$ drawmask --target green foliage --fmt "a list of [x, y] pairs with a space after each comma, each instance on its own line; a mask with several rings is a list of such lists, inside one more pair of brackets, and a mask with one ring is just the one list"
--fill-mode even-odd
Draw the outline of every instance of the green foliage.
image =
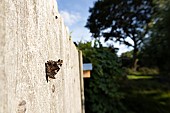
[[157, 2], [156, 0], [157, 6], [157, 11], [154, 18], [155, 18], [154, 23], [152, 26], [152, 34], [150, 39], [149, 37], [149, 39], [145, 45], [143, 50], [142, 51], [140, 56], [141, 58], [141, 62], [143, 66], [153, 67], [157, 67], [159, 68], [161, 72], [165, 72], [170, 74], [169, 69], [170, 71], [170, 51], [169, 53], [170, 47], [170, 27], [168, 24], [170, 23], [170, 0], [165, 0], [167, 1], [162, 0], [158, 0]]
[[141, 67], [140, 69], [139, 67], [139, 72], [143, 74], [141, 75], [155, 75], [159, 74], [159, 69], [157, 68], [151, 68], [145, 67]]
[[[86, 25], [87, 29], [88, 27], [94, 38], [104, 37], [105, 41], [110, 40], [118, 41], [119, 42], [128, 46], [129, 46], [133, 47], [134, 51], [133, 52], [133, 66], [135, 71], [136, 69], [136, 63], [137, 55], [138, 51], [143, 43], [144, 39], [149, 35], [149, 30], [148, 30], [152, 15], [153, 11], [153, 4], [152, 0], [97, 0], [99, 1], [95, 2], [94, 7], [89, 10], [91, 14], [88, 19]], [[133, 43], [133, 44], [128, 40], [125, 39], [130, 38]]]
[[114, 51], [114, 48], [110, 48], [102, 47], [103, 46], [99, 43], [101, 42], [96, 41], [93, 48], [91, 45], [91, 42], [83, 43], [79, 42], [78, 47], [83, 53], [83, 58], [84, 62], [91, 62], [93, 65], [93, 69], [91, 73], [91, 77], [87, 79], [84, 80], [85, 94], [85, 104], [86, 112], [89, 113], [119, 113], [125, 109], [119, 100], [123, 97], [122, 93], [118, 92], [118, 87], [119, 87], [116, 81], [117, 77], [122, 75], [122, 69], [121, 71], [119, 60], [116, 54], [111, 51]]
[[121, 54], [121, 57], [128, 58], [132, 58], [133, 56], [133, 51], [128, 51], [126, 52]]
[[151, 68], [145, 67], [141, 67], [137, 70], [139, 71], [133, 71], [133, 69], [129, 68], [125, 68], [125, 71], [127, 75], [140, 75], [138, 76], [145, 75], [158, 75], [159, 73], [159, 69], [157, 68]]
[[133, 69], [129, 68], [125, 68], [125, 71], [127, 75], [140, 75], [142, 74], [138, 71], [134, 71]]
[[127, 51], [129, 52], [122, 53], [120, 57], [122, 61], [122, 67], [126, 67], [127, 69], [127, 67], [130, 68], [132, 67], [133, 55], [133, 51]]
[[[147, 31], [147, 26], [151, 19], [152, 9], [152, 0], [115, 0], [117, 1], [109, 0], [98, 0], [94, 5], [94, 7], [89, 10], [91, 14], [88, 19], [86, 26], [86, 27], [90, 29], [90, 31], [95, 38], [103, 36], [107, 42], [108, 39], [116, 38], [118, 42], [119, 41], [124, 43], [125, 45], [132, 46], [128, 41], [122, 39], [127, 39], [125, 38], [130, 37], [134, 42], [135, 43], [141, 43], [142, 39], [146, 35]], [[106, 30], [109, 29], [111, 30]]]

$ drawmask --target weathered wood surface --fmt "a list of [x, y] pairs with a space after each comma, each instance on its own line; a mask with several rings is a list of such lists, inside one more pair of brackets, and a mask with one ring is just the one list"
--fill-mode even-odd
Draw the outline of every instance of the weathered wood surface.
[[[0, 3], [0, 113], [67, 113], [81, 113], [81, 92], [79, 62], [79, 57], [78, 52], [76, 48], [72, 42], [69, 36], [69, 32], [65, 26], [61, 17], [58, 11], [57, 4], [55, 0], [1, 0]], [[56, 75], [56, 79], [49, 79], [49, 82], [46, 81], [45, 64], [48, 60], [52, 60], [57, 61], [58, 59], [62, 59], [63, 63], [62, 67]], [[56, 16], [58, 17], [56, 20]]]

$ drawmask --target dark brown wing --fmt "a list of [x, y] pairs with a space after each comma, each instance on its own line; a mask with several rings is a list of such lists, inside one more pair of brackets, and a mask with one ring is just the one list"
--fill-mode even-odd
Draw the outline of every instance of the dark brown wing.
[[48, 79], [47, 70], [48, 66], [47, 68], [47, 63], [45, 63], [45, 67], [46, 77], [47, 84], [48, 83]]

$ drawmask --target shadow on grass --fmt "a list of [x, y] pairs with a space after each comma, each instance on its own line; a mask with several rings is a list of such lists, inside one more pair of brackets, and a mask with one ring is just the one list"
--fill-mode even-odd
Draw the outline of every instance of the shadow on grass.
[[[130, 78], [122, 81], [120, 83], [120, 90], [125, 93], [124, 98], [123, 100], [122, 98], [122, 102], [130, 113], [170, 113], [170, 79], [160, 76], [153, 76], [149, 78], [149, 79], [145, 77], [144, 78], [140, 77], [139, 78], [135, 77], [135, 79]], [[133, 76], [135, 76], [134, 74]]]

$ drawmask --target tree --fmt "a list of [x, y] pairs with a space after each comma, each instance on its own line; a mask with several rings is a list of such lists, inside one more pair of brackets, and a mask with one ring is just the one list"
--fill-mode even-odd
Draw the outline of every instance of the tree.
[[118, 91], [118, 83], [116, 82], [116, 78], [119, 77], [121, 77], [123, 71], [122, 70], [120, 67], [119, 59], [114, 51], [114, 48], [110, 48], [102, 47], [103, 46], [99, 43], [101, 42], [96, 41], [93, 48], [91, 45], [91, 42], [83, 43], [79, 42], [78, 47], [81, 51], [82, 49], [83, 57], [83, 62], [91, 62], [93, 65], [93, 69], [91, 73], [91, 77], [87, 79], [84, 79], [85, 99], [85, 111], [88, 113], [120, 113], [125, 112], [125, 110], [123, 106], [120, 101], [120, 100], [122, 97], [122, 93]]
[[126, 52], [121, 54], [120, 59], [121, 57], [122, 63], [122, 67], [130, 68], [131, 67], [130, 63], [131, 65], [133, 55], [133, 51], [128, 51]]
[[170, 22], [170, 0], [158, 0], [156, 1], [157, 13], [156, 11], [154, 15], [156, 20], [154, 23], [153, 23], [151, 31], [152, 31], [152, 35], [151, 36], [147, 42], [144, 46], [141, 53], [141, 59], [145, 66], [152, 67], [157, 67], [159, 68], [161, 72], [165, 72], [170, 74], [169, 72], [170, 68], [170, 51], [169, 53], [170, 47], [170, 26], [168, 25]]
[[[152, 0], [98, 0], [94, 5], [92, 9], [91, 7], [89, 11], [91, 14], [87, 21], [86, 26], [90, 31], [91, 32], [93, 37], [96, 38], [104, 37], [106, 41], [111, 40], [120, 42], [122, 44], [133, 47], [133, 61], [132, 65], [135, 71], [136, 69], [136, 64], [138, 51], [140, 48], [144, 40], [149, 34], [149, 29], [148, 31], [150, 20], [151, 22], [151, 18], [153, 11], [153, 7]], [[133, 44], [130, 43], [126, 38], [130, 38], [133, 42]]]

